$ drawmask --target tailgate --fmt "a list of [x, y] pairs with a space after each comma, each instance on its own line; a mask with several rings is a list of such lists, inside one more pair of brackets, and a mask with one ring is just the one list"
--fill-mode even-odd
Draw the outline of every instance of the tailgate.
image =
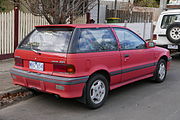
[[56, 63], [66, 63], [66, 53], [57, 53], [43, 52], [39, 52], [37, 53], [33, 51], [29, 50], [25, 50], [17, 49], [15, 53], [15, 58], [21, 58], [23, 61], [23, 67], [14, 66], [17, 67], [19, 68], [17, 69], [21, 69], [27, 71], [39, 73], [52, 75], [53, 69], [53, 64]]

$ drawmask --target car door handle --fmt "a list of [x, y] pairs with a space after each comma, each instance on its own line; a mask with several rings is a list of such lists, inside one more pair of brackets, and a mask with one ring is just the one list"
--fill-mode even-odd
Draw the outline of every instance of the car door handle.
[[124, 57], [129, 57], [130, 55], [129, 54], [125, 54]]

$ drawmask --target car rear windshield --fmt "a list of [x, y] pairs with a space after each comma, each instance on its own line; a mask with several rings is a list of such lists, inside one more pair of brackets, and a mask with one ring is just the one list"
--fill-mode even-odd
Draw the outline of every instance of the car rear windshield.
[[73, 32], [73, 28], [37, 28], [27, 36], [22, 42], [19, 47], [19, 48], [24, 49], [34, 50], [38, 51], [51, 52], [55, 52], [66, 53], [68, 49], [69, 42], [71, 38]]
[[163, 18], [161, 26], [162, 29], [167, 29], [168, 26], [173, 23], [177, 21], [180, 21], [180, 14], [175, 14], [173, 15], [165, 15]]

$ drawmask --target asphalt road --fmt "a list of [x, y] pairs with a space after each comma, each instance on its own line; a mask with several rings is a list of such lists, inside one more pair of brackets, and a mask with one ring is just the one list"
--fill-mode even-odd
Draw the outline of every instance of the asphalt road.
[[53, 95], [45, 94], [29, 99], [0, 110], [0, 120], [180, 120], [180, 56], [176, 56], [178, 57], [173, 58], [170, 71], [168, 73], [167, 78], [165, 82], [160, 84], [150, 82], [147, 80], [140, 81], [117, 89], [111, 92], [107, 101], [105, 105], [99, 109], [95, 110], [91, 110], [87, 109], [84, 105], [78, 102], [73, 99], [56, 99]]

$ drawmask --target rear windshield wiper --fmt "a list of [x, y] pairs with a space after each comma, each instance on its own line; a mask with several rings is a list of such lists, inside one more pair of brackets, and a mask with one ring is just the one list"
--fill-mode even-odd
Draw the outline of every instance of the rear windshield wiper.
[[31, 44], [30, 49], [37, 54], [42, 54], [40, 52], [34, 49], [33, 50], [33, 46]]

